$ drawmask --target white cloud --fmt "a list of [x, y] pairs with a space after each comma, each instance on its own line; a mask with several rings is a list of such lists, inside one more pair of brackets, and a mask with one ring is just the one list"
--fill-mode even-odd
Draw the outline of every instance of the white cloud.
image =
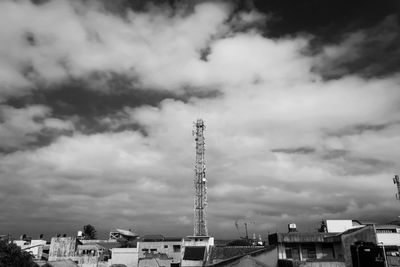
[[45, 133], [42, 131], [72, 131], [74, 127], [71, 122], [58, 119], [51, 117], [51, 110], [45, 106], [39, 105], [34, 105], [19, 109], [4, 105], [0, 105], [0, 147], [7, 149], [19, 149], [24, 146], [38, 141], [38, 136]]
[[[110, 228], [110, 224], [136, 225], [143, 231], [161, 232], [165, 230], [167, 234], [190, 234], [192, 230], [188, 222], [192, 215], [192, 191], [194, 155], [194, 142], [191, 133], [191, 122], [200, 116], [206, 120], [206, 157], [209, 186], [209, 232], [221, 236], [232, 236], [235, 231], [233, 223], [236, 219], [245, 218], [257, 221], [253, 228], [259, 232], [294, 221], [301, 223], [318, 222], [322, 218], [351, 218], [367, 216], [374, 210], [383, 210], [375, 217], [397, 209], [391, 195], [394, 189], [390, 182], [391, 174], [400, 167], [397, 161], [399, 104], [398, 77], [393, 76], [377, 79], [365, 79], [350, 75], [336, 80], [326, 81], [311, 71], [317, 57], [304, 55], [302, 51], [309, 41], [303, 38], [269, 39], [261, 36], [256, 30], [236, 34], [226, 22], [232, 7], [225, 4], [207, 3], [197, 6], [192, 14], [177, 13], [169, 16], [155, 9], [147, 13], [131, 12], [125, 20], [91, 7], [82, 8], [59, 0], [38, 7], [24, 2], [1, 2], [0, 13], [8, 13], [9, 17], [0, 16], [0, 22], [15, 21], [10, 31], [0, 26], [0, 34], [11, 43], [0, 50], [9, 67], [6, 72], [14, 72], [7, 84], [19, 87], [28, 80], [20, 77], [20, 66], [30, 61], [36, 71], [30, 79], [42, 79], [49, 82], [63, 80], [67, 75], [84, 76], [94, 71], [112, 71], [137, 77], [139, 85], [156, 89], [182, 92], [186, 89], [196, 93], [215, 90], [220, 94], [209, 98], [191, 98], [186, 101], [165, 99], [158, 106], [124, 107], [114, 116], [98, 119], [115, 131], [120, 125], [138, 124], [141, 131], [106, 132], [87, 135], [77, 132], [72, 136], [59, 137], [50, 145], [33, 150], [4, 155], [0, 164], [2, 184], [11, 192], [8, 196], [15, 206], [25, 211], [37, 206], [46, 208], [36, 210], [35, 215], [44, 218], [57, 218], [61, 210], [68, 212], [70, 221], [79, 225], [90, 217], [104, 229]], [[22, 109], [4, 107], [4, 130], [0, 131], [4, 144], [20, 145], [32, 141], [26, 137], [46, 129], [72, 129], [69, 123], [52, 117], [49, 109], [41, 105]], [[23, 220], [26, 213], [16, 213], [6, 201], [2, 209], [16, 220]], [[33, 34], [38, 45], [31, 47], [21, 39], [27, 31]], [[248, 13], [242, 19], [243, 23], [251, 23], [260, 19], [258, 14]], [[210, 49], [206, 61], [200, 59], [200, 51], [206, 47]], [[28, 20], [19, 22], [15, 19], [23, 15]], [[355, 130], [361, 125], [365, 130]]]

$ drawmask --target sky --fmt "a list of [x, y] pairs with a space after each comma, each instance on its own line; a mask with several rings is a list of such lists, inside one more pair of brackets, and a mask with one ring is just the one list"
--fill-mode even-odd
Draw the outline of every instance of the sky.
[[200, 117], [205, 121], [206, 158], [208, 186], [208, 232], [217, 238], [237, 238], [244, 235], [244, 222], [249, 222], [249, 232], [262, 235], [287, 230], [287, 224], [296, 223], [300, 231], [314, 231], [323, 219], [365, 219], [384, 223], [397, 219], [400, 211], [392, 178], [400, 170], [400, 47], [399, 5], [396, 1], [294, 0], [178, 1], [4, 0], [0, 2], [0, 215], [0, 234], [27, 234], [35, 237], [42, 233], [49, 237], [57, 233], [74, 234], [86, 224], [93, 224], [102, 238], [113, 228], [133, 229], [140, 234], [163, 234], [167, 236], [185, 236], [193, 234], [193, 191], [195, 144], [192, 134], [193, 122]]

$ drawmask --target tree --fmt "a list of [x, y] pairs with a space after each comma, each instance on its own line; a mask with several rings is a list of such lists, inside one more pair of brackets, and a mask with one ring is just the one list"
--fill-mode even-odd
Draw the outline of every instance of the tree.
[[249, 240], [243, 239], [236, 239], [238, 240], [229, 241], [231, 242], [227, 243], [227, 246], [251, 246], [252, 244], [253, 243]]
[[21, 248], [15, 244], [11, 243], [9, 244], [4, 241], [0, 241], [0, 267], [16, 267], [14, 266], [23, 267], [35, 267], [39, 266], [33, 261], [32, 255], [25, 251], [21, 250]]
[[83, 227], [83, 232], [84, 238], [85, 240], [89, 240], [96, 239], [96, 232], [95, 227], [89, 224], [84, 226]]

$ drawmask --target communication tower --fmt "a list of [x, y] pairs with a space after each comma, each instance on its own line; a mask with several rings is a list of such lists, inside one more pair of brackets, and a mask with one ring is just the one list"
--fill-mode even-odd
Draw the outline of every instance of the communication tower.
[[205, 125], [203, 119], [198, 119], [194, 124], [193, 135], [195, 136], [196, 148], [196, 158], [195, 167], [194, 188], [195, 192], [194, 199], [194, 236], [208, 236], [207, 223], [206, 219], [207, 209], [207, 181], [205, 175], [205, 139], [203, 133], [205, 129]]
[[396, 199], [399, 200], [400, 200], [400, 180], [398, 175], [394, 175], [396, 176], [393, 178], [394, 185], [395, 183], [397, 187]]

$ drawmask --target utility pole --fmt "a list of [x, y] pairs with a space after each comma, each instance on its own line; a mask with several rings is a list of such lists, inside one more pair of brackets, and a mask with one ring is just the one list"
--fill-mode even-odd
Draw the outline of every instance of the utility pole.
[[196, 148], [195, 174], [194, 181], [194, 189], [195, 193], [194, 198], [194, 236], [208, 236], [207, 221], [206, 222], [207, 206], [207, 181], [205, 175], [205, 139], [203, 133], [205, 129], [205, 125], [203, 119], [198, 119], [194, 124], [193, 135], [195, 136]]

